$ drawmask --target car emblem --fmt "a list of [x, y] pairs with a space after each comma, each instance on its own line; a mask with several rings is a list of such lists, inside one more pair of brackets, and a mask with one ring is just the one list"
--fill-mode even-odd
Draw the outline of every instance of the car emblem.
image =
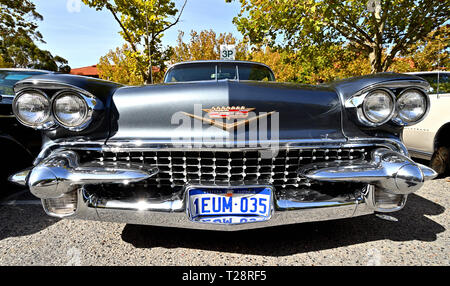
[[247, 108], [244, 106], [238, 107], [232, 106], [234, 107], [214, 107], [210, 109], [203, 109], [203, 111], [207, 112], [209, 117], [209, 118], [214, 119], [238, 119], [247, 118], [249, 112], [255, 110], [255, 108]]
[[[210, 124], [220, 128], [226, 131], [233, 129], [242, 125], [245, 125], [252, 121], [262, 118], [266, 117], [276, 112], [276, 111], [266, 113], [247, 119], [251, 111], [255, 110], [255, 108], [247, 108], [243, 106], [234, 107], [236, 106], [226, 107], [213, 107], [209, 109], [202, 109], [203, 111], [208, 113], [208, 118], [207, 118], [184, 112], [182, 113], [190, 117]], [[231, 123], [223, 123], [214, 119], [224, 119], [228, 120], [235, 119], [244, 119]]]

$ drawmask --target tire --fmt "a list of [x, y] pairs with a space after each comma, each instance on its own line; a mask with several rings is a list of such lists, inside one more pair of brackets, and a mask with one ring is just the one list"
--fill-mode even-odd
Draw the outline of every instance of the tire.
[[433, 169], [440, 175], [443, 175], [450, 171], [450, 147], [440, 146], [434, 153], [431, 159], [430, 166]]
[[32, 157], [20, 147], [14, 144], [10, 143], [6, 144], [3, 141], [0, 145], [3, 149], [0, 150], [0, 156], [1, 160], [0, 169], [0, 199], [15, 193], [16, 192], [27, 188], [22, 186], [14, 184], [8, 181], [8, 177], [32, 165]]

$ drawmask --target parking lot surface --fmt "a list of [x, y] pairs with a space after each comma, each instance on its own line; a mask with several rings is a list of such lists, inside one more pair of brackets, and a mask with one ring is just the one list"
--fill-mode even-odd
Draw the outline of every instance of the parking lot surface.
[[37, 201], [24, 192], [19, 196], [7, 198], [0, 203], [0, 265], [181, 265], [185, 266], [224, 265], [247, 265], [256, 266], [295, 265], [449, 265], [450, 244], [449, 213], [450, 202], [449, 198], [450, 184], [443, 179], [437, 179], [426, 183], [420, 191], [409, 196], [407, 206], [399, 212], [390, 215], [396, 219], [385, 220], [373, 215], [348, 219], [304, 224], [238, 232], [215, 232], [88, 221], [55, 219], [46, 215]]

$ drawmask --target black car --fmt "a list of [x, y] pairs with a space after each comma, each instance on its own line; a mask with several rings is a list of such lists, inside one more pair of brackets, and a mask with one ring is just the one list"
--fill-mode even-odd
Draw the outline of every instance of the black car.
[[424, 182], [438, 175], [433, 170], [410, 159], [406, 148], [400, 139], [403, 128], [423, 120], [429, 108], [428, 91], [429, 83], [415, 76], [391, 73], [374, 74], [316, 86], [276, 82], [270, 67], [258, 63], [235, 61], [201, 61], [177, 64], [167, 71], [164, 84], [129, 87], [96, 79], [65, 75], [43, 75], [19, 82], [15, 85], [14, 113], [22, 124], [43, 131], [44, 144], [32, 167], [11, 177], [12, 181], [29, 187], [31, 192], [42, 200], [44, 210], [51, 216], [214, 230], [236, 230], [352, 217], [380, 212], [393, 212], [403, 208], [409, 194], [418, 190]]
[[2, 161], [0, 165], [0, 184], [2, 191], [0, 196], [7, 195], [15, 186], [8, 184], [7, 178], [12, 173], [20, 170], [31, 164], [35, 156], [37, 156], [41, 146], [41, 136], [40, 132], [27, 128], [20, 124], [16, 119], [12, 110], [12, 104], [14, 97], [14, 85], [19, 81], [33, 76], [52, 73], [48, 71], [27, 69], [8, 69], [2, 68], [0, 71], [0, 150]]

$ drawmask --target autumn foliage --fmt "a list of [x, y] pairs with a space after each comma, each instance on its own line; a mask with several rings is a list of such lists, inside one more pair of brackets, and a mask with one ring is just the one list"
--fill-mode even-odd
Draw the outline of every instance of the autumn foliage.
[[[294, 82], [312, 84], [331, 81], [350, 77], [371, 74], [371, 66], [367, 56], [356, 48], [350, 45], [330, 45], [326, 47], [311, 47], [307, 49], [297, 50], [271, 48], [267, 45], [252, 46], [246, 41], [238, 39], [229, 33], [223, 33], [217, 34], [211, 30], [199, 31], [191, 31], [187, 40], [183, 32], [179, 32], [177, 44], [172, 50], [172, 55], [170, 59], [170, 64], [183, 61], [220, 59], [219, 51], [222, 44], [236, 44], [236, 59], [254, 61], [264, 63], [272, 68], [278, 81], [283, 82]], [[446, 70], [450, 69], [449, 52], [449, 26], [447, 25], [429, 34], [423, 41], [419, 41], [405, 53], [400, 55], [394, 59], [389, 71], [398, 72], [426, 71], [439, 69]], [[127, 55], [130, 49], [126, 44], [123, 48], [110, 51], [106, 56], [101, 58], [98, 67], [102, 78], [107, 79], [125, 84], [136, 85], [145, 83], [137, 71], [135, 60]], [[164, 71], [155, 74], [156, 82], [162, 81]]]
[[[449, 19], [449, 1], [422, 0], [418, 1], [406, 0], [383, 1], [371, 0], [347, 0], [343, 1], [327, 0], [286, 0], [282, 1], [264, 0], [225, 0], [225, 2], [239, 2], [242, 8], [233, 21], [242, 38], [238, 38], [229, 33], [216, 34], [213, 30], [191, 31], [189, 35], [179, 32], [178, 41], [174, 47], [162, 47], [163, 32], [177, 24], [187, 0], [179, 2], [184, 5], [177, 8], [173, 0], [144, 1], [83, 0], [84, 3], [99, 10], [104, 9], [109, 10], [122, 28], [121, 34], [129, 45], [115, 51], [111, 51], [99, 64], [102, 77], [128, 84], [160, 82], [167, 64], [185, 61], [219, 59], [220, 44], [236, 45], [236, 59], [255, 61], [265, 63], [273, 69], [278, 81], [305, 83], [313, 84], [372, 73], [389, 71], [398, 72], [424, 71], [449, 68], [448, 51]], [[154, 80], [151, 71], [154, 66], [160, 67], [161, 72]]]

